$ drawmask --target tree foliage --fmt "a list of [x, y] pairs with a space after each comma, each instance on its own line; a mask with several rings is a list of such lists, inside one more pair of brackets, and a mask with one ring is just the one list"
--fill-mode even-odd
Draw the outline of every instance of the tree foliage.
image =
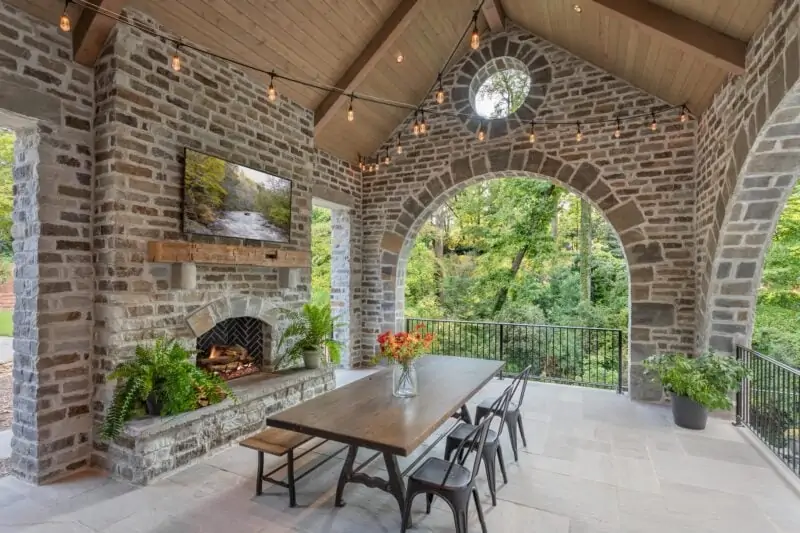
[[498, 72], [490, 76], [479, 88], [475, 97], [476, 107], [480, 114], [488, 118], [494, 118], [505, 117], [516, 111], [523, 103], [528, 95], [530, 89], [531, 81], [529, 74], [521, 70], [507, 69]]
[[12, 249], [12, 238], [11, 234], [12, 222], [13, 200], [13, 177], [12, 173], [14, 153], [14, 145], [15, 137], [13, 132], [0, 129], [0, 253], [5, 254], [10, 254]]

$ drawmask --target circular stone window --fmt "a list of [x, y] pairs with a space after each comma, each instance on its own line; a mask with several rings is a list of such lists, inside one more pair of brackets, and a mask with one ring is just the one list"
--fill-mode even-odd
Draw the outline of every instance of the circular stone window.
[[515, 58], [507, 56], [493, 59], [482, 67], [475, 75], [470, 85], [470, 99], [473, 109], [481, 116], [488, 119], [504, 118], [514, 113], [524, 104], [530, 93], [532, 81], [528, 68], [523, 62]]

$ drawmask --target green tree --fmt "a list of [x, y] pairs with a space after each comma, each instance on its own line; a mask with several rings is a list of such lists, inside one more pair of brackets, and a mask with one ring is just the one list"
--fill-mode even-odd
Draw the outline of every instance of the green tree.
[[222, 207], [228, 192], [222, 184], [226, 177], [226, 168], [225, 162], [217, 158], [198, 153], [190, 152], [186, 156], [185, 185], [186, 217], [190, 220], [205, 225], [212, 223], [216, 220], [218, 212]]
[[489, 77], [478, 90], [476, 97], [476, 102], [482, 114], [488, 118], [495, 118], [504, 117], [514, 112], [522, 105], [529, 93], [531, 81], [529, 75], [525, 72], [513, 69], [506, 69], [498, 72]]
[[13, 177], [12, 173], [14, 154], [14, 145], [15, 137], [12, 131], [0, 129], [0, 254], [6, 255], [11, 253], [12, 247], [12, 239], [11, 235], [13, 203]]
[[312, 237], [311, 250], [312, 298], [314, 302], [321, 303], [330, 301], [331, 279], [332, 232], [331, 217], [331, 210], [315, 206], [312, 210]]

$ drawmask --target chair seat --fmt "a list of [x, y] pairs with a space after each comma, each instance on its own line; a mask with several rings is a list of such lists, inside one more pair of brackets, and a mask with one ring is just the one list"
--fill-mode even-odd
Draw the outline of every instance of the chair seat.
[[[496, 402], [497, 398], [487, 398], [478, 404], [478, 410], [490, 411], [495, 402]], [[508, 408], [508, 412], [512, 412], [518, 410], [518, 406], [515, 402], [510, 402]]]
[[[419, 466], [409, 477], [417, 482], [436, 487], [440, 487], [451, 462], [435, 457], [430, 457]], [[469, 485], [471, 481], [471, 474], [470, 470], [463, 466], [454, 463], [452, 469], [443, 487], [451, 490], [465, 487]]]
[[[447, 438], [456, 440], [460, 442], [466, 439], [475, 430], [476, 426], [471, 424], [463, 423], [457, 426], [448, 436]], [[486, 442], [491, 444], [497, 441], [498, 437], [497, 432], [489, 428], [486, 439]]]

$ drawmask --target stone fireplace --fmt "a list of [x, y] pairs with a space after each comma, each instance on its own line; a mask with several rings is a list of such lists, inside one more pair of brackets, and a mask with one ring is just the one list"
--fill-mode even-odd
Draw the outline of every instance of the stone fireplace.
[[197, 354], [196, 362], [198, 366], [211, 373], [218, 375], [225, 380], [230, 380], [260, 372], [263, 368], [265, 359], [270, 360], [272, 337], [272, 327], [262, 320], [252, 317], [234, 317], [223, 320], [197, 338], [196, 344]]

